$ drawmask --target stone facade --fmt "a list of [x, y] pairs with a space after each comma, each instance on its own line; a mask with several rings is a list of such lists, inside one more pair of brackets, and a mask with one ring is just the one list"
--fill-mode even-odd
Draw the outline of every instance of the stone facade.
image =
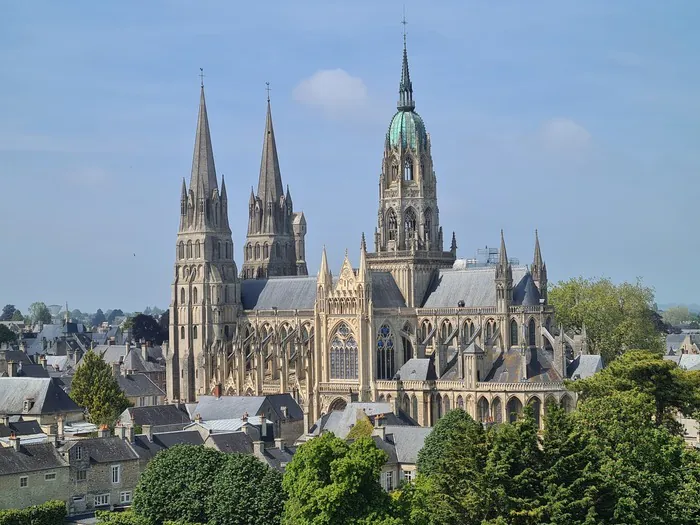
[[[268, 225], [288, 222], [293, 215], [289, 193], [283, 197], [269, 104], [258, 195], [251, 194], [249, 205], [249, 233], [244, 250], [244, 269], [241, 280], [236, 276], [224, 190], [219, 201], [214, 177], [205, 196], [199, 173], [215, 173], [203, 92], [190, 190], [183, 183], [182, 214], [172, 296], [167, 388], [169, 401], [193, 402], [216, 391], [229, 395], [291, 394], [304, 409], [306, 428], [322, 414], [342, 407], [350, 401], [390, 401], [421, 425], [432, 425], [447, 409], [462, 407], [479, 420], [499, 422], [517, 417], [527, 403], [535, 403], [541, 418], [547, 401], [572, 406], [575, 401], [563, 386], [570, 360], [585, 350], [584, 337], [571, 338], [555, 328], [554, 311], [547, 301], [547, 272], [536, 235], [532, 265], [520, 266], [508, 259], [502, 231], [498, 262], [478, 268], [457, 259], [457, 245], [454, 233], [449, 251], [443, 250], [443, 232], [438, 213], [437, 186], [429, 136], [422, 118], [416, 113], [405, 43], [398, 105], [386, 136], [380, 181], [378, 220], [374, 238], [374, 252], [368, 252], [363, 234], [356, 268], [347, 254], [338, 275], [333, 277], [323, 250], [319, 275], [310, 278], [298, 264], [294, 274], [289, 250], [282, 269], [273, 270], [272, 247], [262, 263], [257, 259], [257, 241], [278, 246], [291, 242], [290, 233]], [[297, 262], [304, 251], [296, 244]], [[212, 251], [217, 242], [227, 247]], [[215, 224], [209, 216], [222, 218]]]

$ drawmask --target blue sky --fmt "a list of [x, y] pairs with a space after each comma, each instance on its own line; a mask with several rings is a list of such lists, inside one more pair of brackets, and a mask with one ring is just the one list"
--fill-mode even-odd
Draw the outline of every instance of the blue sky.
[[[4, 2], [0, 28], [0, 213], [0, 302], [25, 307], [35, 299], [88, 311], [118, 307], [129, 310], [169, 303], [182, 176], [189, 178], [199, 93], [199, 67], [204, 67], [208, 109], [218, 175], [226, 174], [236, 259], [241, 266], [250, 186], [257, 184], [265, 117], [265, 81], [270, 81], [274, 123], [284, 183], [290, 185], [295, 207], [304, 211], [308, 221], [307, 256], [310, 272], [317, 272], [323, 243], [328, 247], [331, 267], [337, 272], [346, 247], [357, 264], [361, 231], [370, 238], [376, 224], [378, 181], [386, 129], [395, 108], [400, 71], [402, 1], [208, 2], [204, 1]], [[442, 225], [447, 237], [456, 230], [460, 256], [471, 256], [479, 246], [497, 245], [500, 228], [504, 228], [509, 255], [531, 262], [535, 227], [539, 229], [543, 252], [552, 281], [580, 275], [634, 281], [638, 276], [656, 289], [658, 302], [700, 302], [697, 196], [700, 189], [700, 65], [700, 1], [493, 2], [489, 1], [406, 2], [409, 58], [417, 108], [431, 134]]]

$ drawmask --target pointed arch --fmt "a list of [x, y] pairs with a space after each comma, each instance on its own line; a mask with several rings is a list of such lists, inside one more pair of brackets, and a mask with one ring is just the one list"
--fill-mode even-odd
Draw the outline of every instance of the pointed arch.
[[464, 400], [461, 395], [458, 395], [456, 401], [456, 405], [457, 409], [463, 410], [465, 409]]
[[259, 243], [256, 243], [255, 246], [255, 259], [258, 260], [260, 259], [261, 253], [261, 248]]
[[432, 237], [433, 212], [432, 212], [431, 208], [426, 208], [424, 212], [424, 241], [431, 241]]
[[440, 342], [444, 344], [448, 344], [449, 343], [448, 339], [451, 335], [453, 330], [451, 321], [447, 319], [444, 319], [441, 324], [440, 329]]
[[507, 406], [506, 404], [507, 420], [509, 423], [513, 423], [517, 421], [522, 415], [523, 411], [523, 407], [522, 403], [518, 397], [512, 396], [508, 401]]
[[418, 422], [418, 400], [414, 393], [411, 398], [411, 417], [412, 417], [414, 421]]
[[397, 217], [395, 211], [391, 208], [388, 209], [386, 216], [387, 232], [387, 236], [388, 240], [393, 240], [393, 241], [397, 240], [397, 229], [398, 231], [397, 222]]
[[561, 399], [560, 403], [562, 408], [564, 409], [566, 413], [568, 413], [572, 412], [574, 408], [574, 404], [573, 400], [569, 394], [565, 394]]
[[186, 302], [186, 295], [185, 288], [183, 287], [180, 292], [180, 304], [185, 304]]
[[403, 177], [404, 181], [414, 181], [414, 165], [412, 157], [409, 155], [407, 155], [404, 161], [404, 170]]
[[536, 346], [536, 324], [535, 319], [531, 317], [528, 324], [528, 345], [531, 346]]
[[358, 345], [353, 332], [345, 322], [340, 322], [337, 326], [331, 339], [330, 344], [330, 375], [331, 379], [358, 379]]
[[390, 379], [394, 377], [395, 371], [395, 339], [393, 331], [388, 322], [384, 322], [380, 327], [378, 331], [376, 341], [377, 373], [377, 379]]
[[414, 238], [416, 233], [416, 227], [417, 223], [416, 214], [412, 207], [408, 207], [404, 213], [404, 237], [406, 242], [408, 242]]
[[201, 256], [201, 244], [199, 240], [196, 240], [195, 245], [195, 256], [196, 258], [200, 258]]
[[535, 421], [538, 428], [542, 427], [541, 422], [542, 402], [538, 396], [533, 396], [528, 400], [527, 405], [532, 407]]
[[410, 322], [407, 321], [404, 325], [402, 331], [403, 332], [401, 340], [402, 340], [403, 354], [403, 363], [407, 362], [407, 361], [413, 357], [413, 346], [410, 338], [405, 334], [413, 334], [413, 328]]
[[185, 338], [185, 328], [183, 325], [180, 329], [180, 339], [184, 340]]
[[501, 424], [503, 421], [503, 405], [499, 396], [493, 399], [491, 406], [491, 421], [494, 423]]
[[479, 400], [477, 404], [477, 419], [481, 422], [488, 422], [490, 417], [489, 404], [486, 398], [482, 396]]
[[443, 397], [443, 415], [446, 415], [451, 409], [451, 403], [448, 395], [446, 393]]
[[518, 324], [515, 319], [511, 319], [510, 323], [510, 327], [509, 331], [510, 335], [509, 339], [511, 347], [518, 345]]
[[329, 406], [329, 412], [337, 411], [341, 411], [345, 409], [347, 405], [346, 399], [339, 397], [335, 399], [334, 399]]
[[184, 241], [180, 241], [179, 245], [178, 246], [178, 258], [180, 259], [184, 259], [185, 257], [185, 246]]
[[193, 287], [192, 293], [193, 295], [193, 304], [197, 304], [198, 302], [198, 291], [197, 287]]

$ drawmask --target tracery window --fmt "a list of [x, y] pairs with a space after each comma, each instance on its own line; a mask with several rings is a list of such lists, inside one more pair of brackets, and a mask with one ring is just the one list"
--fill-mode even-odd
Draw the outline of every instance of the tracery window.
[[531, 318], [528, 325], [528, 342], [529, 346], [535, 346], [536, 344], [536, 328], [535, 319]]
[[266, 242], [263, 246], [263, 258], [266, 259], [269, 257], [269, 246]]
[[404, 225], [405, 231], [405, 238], [407, 241], [413, 239], [415, 235], [416, 227], [416, 215], [412, 208], [408, 208], [405, 213]]
[[394, 376], [395, 360], [394, 336], [388, 324], [383, 324], [380, 328], [377, 337], [377, 379], [390, 379]]
[[198, 301], [198, 291], [196, 287], [194, 287], [193, 290], [193, 302], [195, 305]]
[[255, 257], [256, 259], [260, 259], [260, 244], [256, 244], [255, 247]]
[[426, 209], [424, 216], [424, 237], [426, 241], [432, 240], [431, 239], [432, 217], [432, 212], [430, 209]]
[[452, 333], [452, 326], [449, 321], [445, 320], [441, 325], [440, 336], [441, 341], [444, 345], [448, 343], [448, 339]]
[[178, 251], [178, 255], [179, 259], [184, 259], [185, 253], [184, 242], [182, 241], [180, 241]]
[[201, 256], [201, 245], [199, 240], [198, 239], [195, 243], [195, 256], [196, 258], [200, 258]]
[[390, 240], [397, 240], [397, 218], [395, 213], [393, 209], [389, 209], [387, 220], [388, 238]]
[[251, 244], [248, 244], [246, 250], [247, 260], [251, 260], [253, 257], [253, 249]]
[[358, 379], [358, 346], [353, 334], [346, 323], [341, 323], [331, 341], [330, 358], [330, 367], [331, 379]]
[[181, 288], [180, 298], [180, 302], [181, 304], [185, 304], [185, 300], [186, 296], [185, 293], [185, 289], [183, 288]]
[[187, 259], [192, 258], [192, 243], [193, 242], [189, 241], [187, 243]]
[[510, 323], [510, 346], [516, 346], [518, 343], [518, 324], [516, 320], [512, 319]]
[[404, 165], [404, 180], [407, 181], [412, 181], [414, 178], [413, 167], [413, 163], [411, 158], [410, 157], [406, 157]]

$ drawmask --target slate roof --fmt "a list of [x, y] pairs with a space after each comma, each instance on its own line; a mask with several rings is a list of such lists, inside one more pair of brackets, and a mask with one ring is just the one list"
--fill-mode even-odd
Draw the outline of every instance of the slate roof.
[[416, 464], [418, 453], [423, 446], [425, 439], [432, 431], [432, 427], [406, 426], [397, 426], [387, 425], [385, 430], [387, 439], [395, 446], [397, 462], [404, 464]]
[[172, 404], [143, 407], [129, 407], [126, 411], [135, 425], [149, 425], [154, 426], [178, 424], [190, 424], [190, 419], [187, 413], [176, 405]]
[[17, 377], [42, 378], [46, 378], [50, 377], [49, 373], [42, 365], [30, 363], [30, 364], [21, 363], [17, 370]]
[[386, 464], [393, 465], [397, 464], [397, 457], [396, 450], [393, 444], [389, 442], [382, 439], [378, 436], [372, 436], [376, 446], [387, 454], [388, 458], [387, 459]]
[[165, 392], [161, 389], [146, 375], [139, 373], [134, 374], [120, 375], [117, 378], [120, 389], [124, 392], [127, 397], [165, 396]]
[[383, 423], [395, 425], [408, 424], [411, 423], [397, 416], [393, 413], [393, 407], [391, 403], [377, 402], [369, 402], [365, 403], [357, 402], [352, 402], [347, 404], [345, 409], [341, 411], [333, 411], [321, 417], [311, 428], [309, 433], [312, 435], [319, 435], [324, 432], [332, 432], [338, 437], [344, 439], [361, 416], [366, 414], [372, 421], [376, 416], [381, 415]]
[[539, 305], [541, 296], [537, 287], [535, 284], [529, 271], [527, 271], [518, 284], [513, 287], [513, 305], [535, 306]]
[[277, 394], [266, 396], [223, 396], [219, 397], [211, 396], [200, 396], [193, 414], [198, 414], [205, 420], [218, 420], [240, 418], [246, 413], [250, 416], [259, 415], [266, 400], [268, 401], [278, 418], [282, 419], [282, 405], [287, 407], [289, 419], [296, 420], [303, 420], [303, 412], [299, 406], [290, 394]]
[[[0, 378], [0, 413], [11, 414], [29, 414], [33, 415], [83, 411], [51, 378], [20, 378]], [[24, 411], [24, 399], [34, 399], [34, 405], [28, 412]]]
[[33, 421], [23, 421], [11, 422], [7, 425], [0, 425], [0, 437], [9, 437], [13, 431], [17, 436], [43, 434], [42, 429], [37, 421], [31, 420]]
[[195, 430], [181, 431], [158, 433], [152, 435], [152, 441], [145, 435], [137, 435], [132, 446], [141, 459], [151, 459], [160, 451], [179, 444], [192, 445], [203, 445], [204, 442], [199, 432]]
[[227, 453], [232, 453], [251, 454], [253, 449], [253, 442], [249, 436], [244, 432], [228, 432], [226, 433], [212, 434], [207, 438], [205, 444], [210, 443], [219, 451]]
[[[429, 287], [423, 304], [423, 308], [456, 307], [460, 301], [464, 301], [466, 307], [481, 307], [496, 306], [495, 266], [461, 269], [441, 269]], [[520, 286], [520, 282], [528, 272], [525, 266], [513, 266], [512, 270], [514, 290]], [[523, 287], [523, 297], [525, 297], [526, 283]], [[532, 300], [530, 295], [527, 300]]]
[[284, 447], [283, 449], [275, 448], [266, 448], [263, 455], [266, 462], [273, 468], [283, 473], [287, 465], [292, 459], [298, 447], [291, 447]]
[[401, 368], [397, 372], [393, 378], [405, 381], [413, 380], [420, 381], [427, 381], [437, 379], [437, 376], [434, 365], [433, 360], [429, 358], [411, 358], [403, 364]]
[[[520, 349], [516, 348], [506, 350], [499, 355], [494, 362], [492, 369], [484, 380], [489, 381], [503, 383], [514, 383], [522, 381]], [[530, 362], [527, 365], [527, 382], [557, 382], [562, 381], [561, 375], [555, 371], [552, 365], [552, 357], [551, 352], [539, 348], [535, 350], [530, 350], [531, 354]]]
[[61, 451], [68, 451], [74, 446], [79, 445], [85, 447], [92, 463], [107, 463], [134, 460], [138, 459], [139, 457], [126, 440], [116, 436], [110, 436], [103, 438], [90, 438], [67, 442], [61, 447]]
[[676, 363], [682, 368], [686, 370], [700, 370], [700, 355], [696, 354], [679, 354], [681, 355], [669, 356], [664, 356], [664, 359], [670, 360]]
[[33, 364], [32, 360], [29, 357], [25, 352], [17, 350], [0, 350], [0, 357], [1, 359], [4, 353], [4, 359], [8, 362], [13, 361], [17, 363], [28, 364]]
[[391, 308], [406, 307], [406, 302], [399, 288], [390, 272], [372, 272], [371, 276], [372, 282], [372, 300], [374, 308]]
[[68, 356], [56, 356], [50, 355], [46, 356], [47, 366], [55, 370], [60, 371], [64, 371], [71, 367], [72, 364]]
[[601, 355], [579, 355], [567, 365], [567, 377], [574, 379], [584, 379], [591, 376], [603, 368], [603, 363]]
[[295, 276], [291, 277], [274, 277], [266, 279], [245, 280], [241, 282], [241, 292], [243, 307], [247, 310], [270, 310], [274, 307], [283, 310], [306, 309], [313, 309], [316, 297], [316, 277], [310, 276]]
[[63, 467], [67, 467], [67, 463], [64, 461], [52, 443], [35, 443], [35, 444], [20, 445], [20, 451], [16, 452], [13, 447], [0, 447], [0, 475], [16, 474], [26, 472], [44, 470]]

